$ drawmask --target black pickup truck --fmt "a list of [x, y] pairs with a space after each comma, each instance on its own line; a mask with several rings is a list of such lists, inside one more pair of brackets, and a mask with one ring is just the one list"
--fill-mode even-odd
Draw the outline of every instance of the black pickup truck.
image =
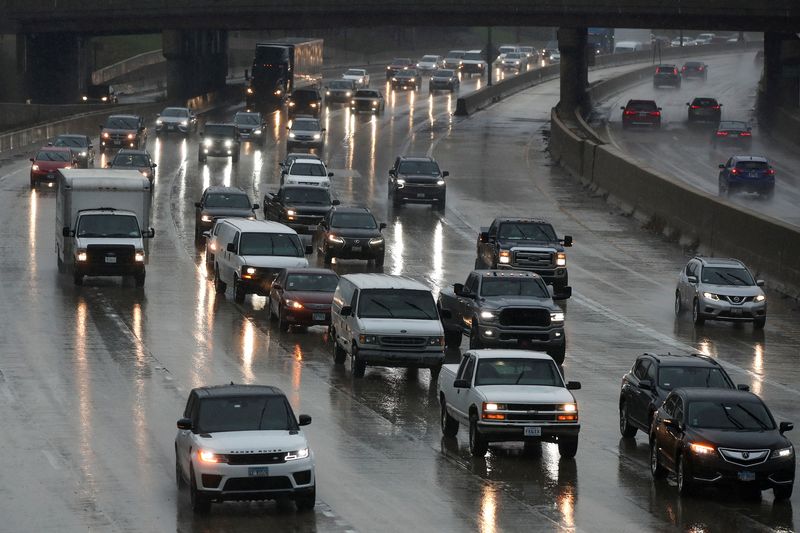
[[295, 230], [299, 234], [311, 234], [315, 232], [319, 224], [332, 206], [339, 204], [339, 200], [332, 198], [330, 190], [326, 188], [312, 185], [284, 185], [275, 193], [268, 193], [264, 195], [263, 210], [265, 219], [280, 222]]
[[544, 350], [560, 365], [564, 362], [566, 343], [563, 310], [555, 304], [541, 276], [533, 272], [501, 270], [476, 270], [471, 272], [464, 284], [455, 283], [452, 290], [444, 290], [440, 293], [438, 301], [440, 312], [445, 333], [445, 343], [449, 346], [460, 346], [462, 335], [468, 335], [470, 349], [492, 347], [513, 347]]
[[571, 296], [572, 290], [568, 283], [567, 257], [564, 248], [572, 246], [573, 241], [571, 236], [565, 235], [563, 239], [558, 238], [552, 225], [547, 221], [529, 218], [496, 218], [488, 228], [481, 228], [477, 244], [477, 257], [474, 268], [525, 270], [537, 273], [548, 285], [552, 285], [554, 290], [553, 298], [557, 300], [567, 299]]

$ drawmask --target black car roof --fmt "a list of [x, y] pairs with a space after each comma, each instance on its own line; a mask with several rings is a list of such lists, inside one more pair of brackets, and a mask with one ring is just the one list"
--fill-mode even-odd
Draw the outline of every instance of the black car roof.
[[659, 354], [645, 353], [640, 357], [649, 357], [654, 359], [662, 366], [685, 366], [721, 368], [720, 362], [706, 355], [697, 353], [689, 354]]
[[432, 157], [422, 156], [401, 156], [398, 158], [402, 161], [424, 161], [435, 162], [435, 161]]
[[677, 393], [688, 400], [704, 400], [731, 401], [755, 400], [762, 401], [760, 397], [753, 393], [748, 391], [743, 391], [736, 389], [706, 388], [698, 387], [691, 387], [687, 388], [677, 388], [672, 393]]
[[257, 385], [233, 384], [221, 385], [199, 387], [192, 390], [201, 398], [206, 398], [210, 397], [217, 398], [233, 397], [252, 396], [286, 396], [279, 388], [273, 386]]
[[511, 217], [499, 217], [495, 219], [496, 224], [509, 223], [531, 223], [551, 225], [550, 222], [542, 219], [531, 218]]
[[210, 186], [205, 189], [204, 193], [218, 193], [235, 194], [239, 194], [247, 196], [247, 193], [242, 189], [237, 187], [221, 186]]
[[481, 277], [506, 278], [541, 278], [540, 274], [530, 271], [519, 270], [491, 269], [477, 269], [473, 271]]
[[331, 208], [331, 212], [344, 213], [367, 213], [372, 214], [370, 210], [366, 207], [356, 206], [335, 206]]

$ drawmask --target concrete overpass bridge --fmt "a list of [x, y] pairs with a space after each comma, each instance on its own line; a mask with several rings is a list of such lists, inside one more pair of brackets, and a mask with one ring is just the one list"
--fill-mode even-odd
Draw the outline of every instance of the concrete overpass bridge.
[[581, 106], [585, 91], [587, 66], [586, 27], [666, 28], [729, 31], [765, 31], [765, 90], [770, 96], [766, 101], [797, 105], [800, 55], [800, 3], [796, 0], [773, 0], [757, 2], [750, 0], [541, 0], [385, 0], [377, 1], [289, 0], [136, 0], [0, 0], [0, 34], [6, 34], [0, 45], [13, 48], [17, 59], [16, 78], [8, 75], [5, 89], [0, 85], [0, 100], [8, 99], [2, 92], [27, 96], [38, 101], [73, 101], [92, 66], [84, 42], [94, 35], [162, 32], [169, 73], [168, 91], [171, 96], [184, 97], [214, 89], [225, 83], [227, 30], [290, 29], [302, 34], [304, 29], [393, 25], [424, 26], [557, 26], [562, 56], [562, 106]]

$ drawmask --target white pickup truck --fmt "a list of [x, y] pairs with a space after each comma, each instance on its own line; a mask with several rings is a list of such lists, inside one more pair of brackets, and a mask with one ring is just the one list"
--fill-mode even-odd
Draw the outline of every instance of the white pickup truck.
[[492, 442], [522, 441], [527, 446], [544, 441], [557, 443], [560, 456], [569, 458], [574, 457], [577, 451], [580, 426], [576, 400], [570, 391], [582, 388], [579, 382], [565, 382], [555, 362], [545, 353], [523, 350], [495, 350], [487, 349], [466, 351], [460, 364], [444, 364], [438, 379], [442, 431], [446, 437], [455, 437], [461, 423], [469, 427], [469, 448], [473, 456], [483, 457]]

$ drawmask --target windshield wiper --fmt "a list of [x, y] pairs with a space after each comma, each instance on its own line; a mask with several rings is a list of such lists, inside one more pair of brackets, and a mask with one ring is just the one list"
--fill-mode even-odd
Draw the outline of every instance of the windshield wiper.
[[736, 418], [731, 415], [725, 405], [722, 405], [722, 408], [725, 415], [732, 424], [739, 430], [744, 429], [744, 427]]
[[741, 404], [737, 404], [740, 410], [744, 412], [753, 419], [754, 419], [761, 429], [764, 430], [768, 429], [768, 427], [762, 420], [749, 410]]
[[389, 313], [390, 317], [394, 318], [395, 316], [392, 311], [389, 307], [376, 300], [372, 300], [372, 303], [384, 309]]
[[423, 309], [417, 305], [412, 302], [408, 301], [404, 301], [404, 303], [413, 308], [419, 311], [424, 314], [427, 319], [432, 319], [435, 317], [432, 317]]
[[515, 382], [515, 385], [519, 383], [522, 378], [526, 373], [528, 371], [524, 370], [519, 374], [519, 375]]
[[725, 275], [739, 282], [739, 284], [743, 285], [747, 285], [746, 280], [726, 271]]

